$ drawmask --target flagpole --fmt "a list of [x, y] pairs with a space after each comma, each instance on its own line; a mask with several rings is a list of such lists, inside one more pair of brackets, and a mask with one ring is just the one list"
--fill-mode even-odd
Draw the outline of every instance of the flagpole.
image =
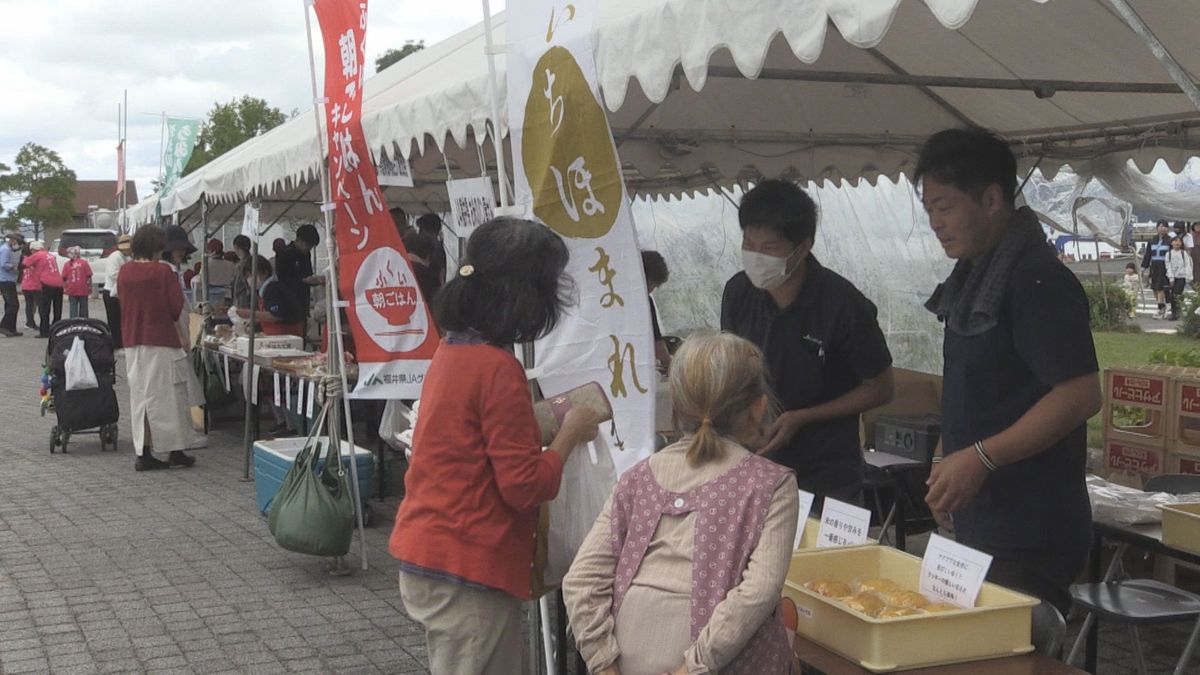
[[117, 123], [118, 141], [117, 152], [118, 156], [117, 179], [116, 193], [117, 199], [116, 205], [118, 213], [122, 214], [118, 220], [118, 229], [123, 229], [124, 223], [122, 201], [124, 197], [121, 182], [123, 178], [124, 151], [122, 133], [122, 104], [118, 102], [117, 109]]
[[[321, 167], [318, 172], [322, 193], [322, 213], [324, 218], [328, 264], [326, 287], [327, 327], [334, 339], [330, 340], [328, 364], [329, 372], [339, 377], [342, 391], [340, 397], [345, 417], [345, 425], [350, 454], [350, 465], [351, 483], [359, 541], [361, 568], [367, 571], [368, 565], [361, 497], [359, 491], [356, 448], [354, 441], [348, 383], [345, 371], [343, 328], [339, 309], [346, 303], [338, 299], [338, 277], [333, 215], [324, 134], [321, 126], [323, 105], [318, 88], [309, 7], [314, 7], [316, 0], [304, 0], [304, 10], [314, 108], [314, 122], [317, 135]], [[338, 443], [340, 430], [338, 422], [337, 400], [331, 404], [332, 418], [328, 425], [331, 443]]]
[[161, 116], [160, 139], [159, 168], [159, 172], [158, 177], [161, 185], [164, 178], [164, 167], [163, 162], [164, 158], [166, 131], [166, 116], [165, 111], [162, 111]]
[[[125, 175], [122, 175], [121, 195], [121, 232], [129, 232], [127, 216], [128, 194], [126, 188], [127, 180]], [[128, 104], [128, 89], [124, 90], [124, 105], [123, 110], [124, 118], [122, 124], [122, 142], [123, 152], [122, 160], [123, 164], [127, 166], [125, 159], [128, 153], [128, 149], [124, 147], [127, 142]]]

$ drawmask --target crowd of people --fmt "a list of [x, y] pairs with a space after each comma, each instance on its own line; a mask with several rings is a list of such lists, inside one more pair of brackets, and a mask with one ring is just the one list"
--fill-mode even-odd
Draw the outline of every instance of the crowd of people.
[[[787, 644], [775, 614], [799, 517], [797, 490], [858, 503], [864, 487], [858, 417], [893, 398], [892, 359], [872, 302], [812, 253], [819, 216], [813, 200], [792, 182], [765, 180], [744, 195], [739, 208], [744, 269], [727, 282], [721, 302], [721, 332], [690, 335], [669, 361], [669, 392], [682, 439], [623, 473], [562, 584], [575, 639], [592, 673], [787, 672]], [[1069, 586], [1086, 564], [1092, 518], [1085, 483], [1086, 421], [1100, 409], [1101, 393], [1083, 286], [1049, 249], [1033, 211], [1015, 206], [1017, 163], [1006, 143], [986, 131], [952, 129], [929, 137], [921, 151], [914, 177], [934, 233], [956, 267], [925, 304], [946, 326], [942, 440], [935, 453], [926, 500], [938, 523], [964, 543], [994, 557], [988, 579], [1030, 594], [1066, 613]], [[528, 598], [538, 506], [556, 497], [565, 461], [576, 446], [598, 434], [595, 415], [572, 407], [549, 448], [544, 448], [514, 346], [551, 331], [571, 296], [565, 247], [552, 232], [533, 222], [503, 218], [481, 226], [469, 240], [460, 269], [438, 294], [435, 313], [446, 336], [426, 375], [406, 487], [389, 546], [400, 565], [400, 591], [409, 615], [424, 625], [432, 673], [517, 673], [521, 657], [518, 602]], [[666, 281], [665, 266], [646, 256], [647, 280], [653, 287]], [[715, 498], [727, 508], [718, 514], [706, 507]]]
[[[800, 517], [797, 488], [815, 494], [814, 512], [826, 498], [861, 504], [864, 468], [859, 433], [860, 415], [891, 402], [894, 386], [891, 354], [871, 300], [812, 253], [821, 214], [811, 197], [792, 181], [760, 180], [738, 206], [743, 269], [729, 280], [720, 299], [720, 333], [694, 333], [673, 355], [660, 331], [653, 303], [657, 365], [665, 372], [680, 440], [622, 474], [563, 583], [564, 598], [579, 647], [593, 673], [785, 672], [787, 645], [775, 612]], [[1068, 611], [1068, 588], [1087, 560], [1092, 518], [1085, 485], [1086, 421], [1101, 407], [1098, 371], [1082, 286], [1049, 248], [1033, 211], [1015, 206], [1016, 161], [1006, 142], [983, 130], [950, 129], [931, 136], [921, 150], [913, 177], [936, 237], [956, 267], [925, 304], [945, 325], [942, 437], [933, 461], [926, 500], [939, 525], [993, 558], [989, 578]], [[558, 325], [573, 297], [566, 244], [553, 230], [532, 221], [500, 217], [476, 229], [449, 280], [440, 218], [422, 215], [413, 228], [401, 208], [392, 212], [424, 297], [432, 303], [442, 341], [425, 376], [413, 455], [389, 547], [400, 566], [400, 591], [408, 613], [425, 627], [432, 673], [514, 673], [521, 665], [520, 602], [528, 598], [538, 507], [556, 497], [567, 458], [599, 433], [600, 414], [581, 406], [569, 409], [550, 445], [543, 447], [525, 373], [512, 347], [544, 337]], [[306, 336], [313, 288], [325, 282], [312, 268], [320, 233], [311, 224], [298, 227], [294, 241], [274, 247], [274, 260], [252, 256], [250, 240], [239, 235], [228, 254], [219, 242], [206, 242], [207, 272], [188, 265], [196, 249], [182, 228], [149, 226], [121, 239], [106, 280], [105, 307], [126, 359], [136, 471], [192, 466], [205, 438], [193, 431], [188, 407], [202, 402], [189, 354], [188, 310], [202, 298], [246, 320], [254, 296], [259, 331]], [[0, 251], [0, 288], [6, 304], [0, 332], [14, 336], [18, 288], [39, 307], [41, 335], [59, 318], [65, 291], [71, 317], [86, 316], [93, 272], [74, 249], [62, 271], [42, 244], [11, 233]], [[1143, 261], [1163, 312], [1195, 273], [1190, 245], [1163, 222]], [[661, 254], [645, 251], [642, 262], [651, 293], [670, 276]], [[714, 498], [728, 508], [718, 513], [705, 506]]]
[[[1187, 223], [1176, 222], [1173, 229], [1168, 220], [1157, 221], [1155, 236], [1146, 244], [1140, 266], [1145, 276], [1145, 281], [1154, 294], [1157, 305], [1156, 319], [1175, 321], [1179, 320], [1182, 298], [1187, 288], [1200, 286], [1200, 249], [1195, 244], [1200, 235], [1200, 222]], [[1136, 277], [1137, 267], [1131, 263], [1126, 266], [1126, 274], [1122, 285], [1135, 305], [1140, 301], [1144, 288], [1141, 277]]]
[[[7, 232], [0, 248], [0, 292], [4, 305], [3, 315], [0, 319], [0, 335], [9, 338], [24, 336], [17, 326], [22, 296], [25, 304], [25, 328], [36, 332], [38, 337], [48, 338], [50, 326], [62, 319], [64, 295], [67, 301], [69, 318], [89, 318], [88, 302], [93, 290], [93, 273], [90, 264], [82, 257], [80, 248], [76, 246], [66, 249], [66, 262], [60, 267], [57, 256], [47, 249], [41, 240], [27, 241], [19, 232]], [[128, 246], [127, 235], [121, 245]]]

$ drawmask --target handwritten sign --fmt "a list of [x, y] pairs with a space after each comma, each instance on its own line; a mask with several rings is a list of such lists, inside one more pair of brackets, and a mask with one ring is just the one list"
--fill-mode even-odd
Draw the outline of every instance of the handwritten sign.
[[447, 188], [452, 217], [451, 228], [455, 235], [462, 238], [468, 238], [479, 227], [493, 218], [496, 203], [490, 178], [486, 177], [473, 178], [447, 181]]
[[973, 608], [992, 561], [991, 556], [935, 534], [930, 537], [922, 564], [920, 583], [920, 592], [931, 598], [966, 608]]
[[818, 537], [817, 548], [854, 546], [863, 545], [867, 541], [871, 515], [869, 510], [836, 500], [826, 498], [824, 505]]
[[245, 235], [253, 240], [258, 238], [259, 234], [258, 232], [260, 220], [260, 213], [259, 209], [247, 202], [244, 207], [244, 214], [241, 234]]
[[408, 160], [398, 152], [394, 152], [395, 159], [391, 159], [384, 153], [380, 153], [377, 171], [379, 185], [414, 188], [414, 182]]
[[808, 515], [811, 510], [815, 496], [811, 493], [807, 492], [803, 490], [799, 490], [799, 517], [794, 542], [794, 550], [800, 549], [808, 519]]

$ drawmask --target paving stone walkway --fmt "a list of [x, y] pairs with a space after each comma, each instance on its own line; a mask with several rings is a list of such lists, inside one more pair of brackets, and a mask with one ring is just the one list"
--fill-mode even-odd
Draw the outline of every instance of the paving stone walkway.
[[[196, 452], [196, 467], [135, 474], [128, 421], [123, 413], [118, 452], [101, 452], [97, 435], [72, 437], [68, 454], [49, 454], [48, 438], [53, 419], [38, 416], [37, 377], [47, 341], [24, 337], [0, 340], [0, 518], [0, 673], [228, 672], [273, 673], [311, 671], [349, 673], [426, 673], [424, 643], [420, 627], [404, 616], [396, 582], [396, 565], [385, 550], [390, 518], [367, 530], [369, 570], [335, 578], [324, 572], [325, 560], [284, 551], [276, 546], [255, 506], [253, 482], [242, 482], [241, 426], [230, 423], [212, 432], [209, 449]], [[123, 411], [128, 400], [123, 381], [117, 387]]]

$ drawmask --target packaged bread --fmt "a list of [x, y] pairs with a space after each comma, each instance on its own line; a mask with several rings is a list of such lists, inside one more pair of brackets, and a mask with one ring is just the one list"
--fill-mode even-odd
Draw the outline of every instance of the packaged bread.
[[894, 607], [916, 609], [923, 609], [931, 603], [919, 592], [904, 590], [894, 591], [881, 593], [880, 596], [886, 605]]
[[888, 606], [879, 613], [878, 618], [882, 619], [889, 618], [895, 618], [918, 615], [924, 613], [922, 610], [913, 608], [905, 607]]
[[884, 593], [902, 590], [900, 586], [895, 581], [885, 578], [863, 580], [858, 584], [860, 592], [867, 592]]
[[845, 598], [853, 594], [853, 589], [846, 582], [830, 579], [821, 579], [811, 581], [806, 583], [805, 587], [823, 596], [838, 599]]
[[879, 595], [872, 593], [858, 593], [847, 598], [843, 602], [851, 609], [857, 611], [871, 617], [878, 617], [881, 612], [886, 608], [886, 605]]

